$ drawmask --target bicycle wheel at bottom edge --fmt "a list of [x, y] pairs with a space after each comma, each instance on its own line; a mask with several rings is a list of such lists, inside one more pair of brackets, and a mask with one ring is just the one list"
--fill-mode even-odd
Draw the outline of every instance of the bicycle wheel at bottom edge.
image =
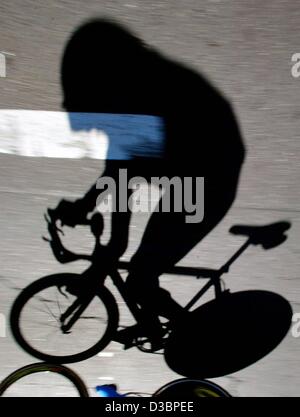
[[168, 398], [186, 398], [193, 399], [206, 398], [231, 397], [231, 395], [222, 388], [216, 384], [209, 381], [198, 379], [200, 380], [195, 379], [183, 378], [168, 383], [162, 387], [153, 394], [153, 397]]
[[[40, 396], [37, 394], [42, 394], [42, 396], [49, 396], [52, 384], [52, 388], [54, 384], [55, 392], [60, 396], [73, 396], [74, 391], [81, 397], [88, 397], [89, 395], [86, 386], [80, 377], [72, 370], [64, 366], [55, 364], [43, 363], [34, 363], [18, 369], [5, 378], [0, 384], [0, 396], [25, 396], [31, 397]], [[36, 380], [30, 376], [37, 373], [42, 374], [43, 378], [38, 380]], [[57, 380], [51, 380], [50, 376], [59, 376]], [[28, 389], [29, 395], [26, 395], [26, 388]], [[20, 385], [18, 383], [22, 380]]]
[[[21, 292], [13, 304], [10, 316], [10, 323], [12, 332], [18, 344], [31, 355], [43, 361], [57, 363], [69, 363], [81, 361], [93, 356], [106, 347], [117, 329], [119, 317], [118, 309], [113, 295], [103, 286], [99, 286], [91, 298], [81, 295], [75, 295], [71, 288], [79, 288], [84, 280], [80, 275], [67, 273], [47, 276], [32, 283]], [[83, 307], [79, 317], [68, 332], [62, 330], [61, 316], [72, 306], [75, 315]]]

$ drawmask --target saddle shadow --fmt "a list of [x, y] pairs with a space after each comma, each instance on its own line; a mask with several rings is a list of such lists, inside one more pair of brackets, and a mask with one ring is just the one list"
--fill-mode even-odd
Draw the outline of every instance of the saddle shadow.
[[213, 378], [228, 375], [245, 368], [263, 358], [278, 346], [289, 330], [292, 318], [292, 310], [288, 301], [280, 295], [268, 291], [253, 290], [233, 293], [224, 292], [219, 299], [208, 302], [191, 312], [188, 320], [177, 325], [168, 340], [165, 352], [165, 359], [169, 367], [177, 373], [187, 377]]

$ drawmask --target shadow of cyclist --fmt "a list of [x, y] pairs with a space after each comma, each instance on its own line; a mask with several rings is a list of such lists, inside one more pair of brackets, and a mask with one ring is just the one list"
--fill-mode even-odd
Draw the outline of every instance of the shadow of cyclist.
[[[151, 216], [138, 249], [131, 261], [132, 269], [127, 279], [128, 288], [142, 307], [149, 326], [157, 329], [158, 315], [164, 315], [172, 318], [181, 312], [180, 306], [165, 292], [159, 290], [159, 275], [179, 261], [223, 219], [235, 199], [241, 168], [246, 154], [237, 123], [229, 102], [198, 73], [168, 58], [149, 46], [120, 24], [101, 19], [88, 22], [76, 30], [67, 43], [63, 57], [61, 75], [64, 97], [64, 107], [69, 113], [71, 127], [75, 130], [99, 128], [99, 124], [87, 123], [90, 113], [101, 114], [103, 124], [106, 114], [110, 124], [121, 124], [121, 130], [129, 132], [123, 143], [119, 136], [110, 139], [105, 171], [102, 175], [113, 178], [119, 186], [119, 168], [126, 168], [128, 177], [141, 176], [150, 182], [151, 177], [177, 177], [183, 182], [184, 178], [190, 177], [194, 178], [193, 189], [197, 195], [196, 177], [204, 177], [204, 218], [196, 218], [198, 207], [194, 204], [193, 213], [186, 207], [179, 213], [171, 207], [169, 212], [155, 210]], [[131, 211], [113, 212], [111, 239], [108, 245], [117, 260], [127, 248]], [[95, 208], [99, 192], [94, 184], [82, 199], [60, 206], [65, 208], [65, 223], [73, 225]], [[154, 154], [148, 140], [139, 143], [134, 136], [148, 137], [143, 129], [144, 115], [153, 117], [160, 121], [162, 129], [156, 131], [160, 139]], [[122, 115], [134, 115], [129, 124], [122, 119]], [[192, 222], [187, 221], [186, 215], [196, 215]], [[168, 196], [163, 195], [159, 203], [163, 205]], [[77, 112], [84, 113], [80, 122]], [[136, 132], [130, 130], [136, 122]]]

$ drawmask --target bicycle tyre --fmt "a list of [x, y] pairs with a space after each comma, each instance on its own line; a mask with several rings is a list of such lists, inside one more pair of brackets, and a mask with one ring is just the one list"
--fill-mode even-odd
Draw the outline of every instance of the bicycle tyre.
[[36, 373], [42, 372], [46, 372], [57, 373], [65, 377], [77, 390], [80, 397], [89, 397], [88, 391], [82, 379], [75, 372], [68, 368], [62, 365], [45, 363], [34, 363], [20, 368], [13, 372], [4, 379], [0, 384], [0, 397], [6, 392], [8, 388], [21, 379], [29, 375]]
[[182, 378], [170, 382], [165, 385], [157, 390], [153, 395], [153, 397], [168, 398], [188, 398], [192, 399], [207, 398], [232, 397], [228, 392], [218, 385], [210, 381], [200, 379]]
[[[63, 355], [45, 353], [32, 346], [32, 341], [26, 339], [23, 334], [22, 329], [22, 312], [28, 301], [40, 292], [51, 287], [61, 287], [71, 285], [83, 279], [80, 275], [68, 273], [57, 274], [44, 277], [32, 283], [20, 293], [13, 304], [10, 315], [10, 325], [13, 336], [17, 342], [26, 352], [39, 359], [46, 362], [63, 363], [70, 363], [77, 362], [88, 359], [102, 350], [108, 345], [117, 329], [119, 320], [119, 314], [116, 302], [112, 294], [106, 287], [102, 286], [95, 291], [95, 295], [105, 308], [107, 315], [107, 324], [104, 333], [99, 340], [90, 347], [80, 352]], [[84, 339], [85, 334], [81, 335]]]

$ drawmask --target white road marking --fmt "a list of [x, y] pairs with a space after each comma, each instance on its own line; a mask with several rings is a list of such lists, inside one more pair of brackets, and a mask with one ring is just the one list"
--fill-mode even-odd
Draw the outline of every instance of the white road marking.
[[4, 54], [5, 55], [12, 56], [16, 56], [16, 54], [5, 51], [0, 51], [0, 53]]
[[97, 354], [97, 356], [102, 357], [113, 357], [114, 355], [114, 353], [112, 352], [101, 352]]
[[74, 113], [31, 110], [18, 110], [2, 109], [0, 113], [0, 153], [32, 157], [47, 157], [80, 159], [80, 158], [125, 160], [137, 156], [149, 156], [160, 157], [163, 147], [163, 128], [162, 119], [156, 116], [142, 115], [91, 113]]

